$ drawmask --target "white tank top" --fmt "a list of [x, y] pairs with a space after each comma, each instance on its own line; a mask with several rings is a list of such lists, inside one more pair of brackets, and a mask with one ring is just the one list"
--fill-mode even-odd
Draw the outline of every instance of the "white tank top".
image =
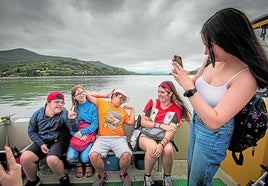
[[240, 71], [227, 81], [224, 85], [215, 87], [207, 83], [204, 79], [204, 73], [196, 80], [195, 85], [198, 92], [201, 96], [208, 104], [209, 105], [214, 108], [215, 107], [226, 92], [228, 83], [244, 71], [248, 70], [248, 68], [247, 68]]

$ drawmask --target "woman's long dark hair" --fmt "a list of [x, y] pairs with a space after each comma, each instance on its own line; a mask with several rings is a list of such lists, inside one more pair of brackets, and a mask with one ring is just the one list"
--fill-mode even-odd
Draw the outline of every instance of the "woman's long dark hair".
[[[185, 103], [181, 98], [178, 93], [173, 83], [171, 82], [173, 81], [163, 81], [168, 84], [171, 89], [173, 94], [171, 98], [172, 101], [181, 108], [182, 112], [182, 119], [188, 122], [190, 121], [191, 114], [188, 108]], [[160, 84], [159, 86], [160, 86], [166, 90], [167, 92], [171, 92], [168, 89]]]
[[215, 66], [215, 55], [212, 48], [214, 43], [222, 48], [228, 53], [237, 57], [243, 62], [248, 65], [248, 68], [255, 78], [259, 88], [263, 88], [268, 85], [268, 62], [267, 57], [264, 50], [259, 42], [249, 21], [246, 15], [242, 12], [236, 9], [232, 8], [227, 8], [221, 10], [217, 12], [209, 19], [205, 23], [201, 31], [207, 43], [207, 46], [209, 51], [213, 66]]

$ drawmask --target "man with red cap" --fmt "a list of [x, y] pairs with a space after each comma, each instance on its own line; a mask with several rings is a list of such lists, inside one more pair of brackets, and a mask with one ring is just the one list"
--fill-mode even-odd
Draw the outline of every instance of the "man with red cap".
[[26, 186], [34, 186], [41, 185], [41, 181], [37, 174], [37, 163], [42, 159], [46, 157], [46, 162], [50, 168], [59, 179], [61, 185], [70, 186], [69, 176], [65, 173], [64, 166], [62, 159], [63, 154], [66, 152], [69, 144], [70, 136], [70, 130], [77, 131], [79, 126], [75, 119], [76, 117], [76, 113], [72, 111], [67, 111], [64, 107], [64, 96], [60, 91], [55, 91], [48, 94], [47, 99], [45, 106], [37, 110], [32, 116], [29, 123], [28, 130], [28, 134], [30, 138], [33, 142], [29, 148], [21, 154], [21, 164], [27, 178]]

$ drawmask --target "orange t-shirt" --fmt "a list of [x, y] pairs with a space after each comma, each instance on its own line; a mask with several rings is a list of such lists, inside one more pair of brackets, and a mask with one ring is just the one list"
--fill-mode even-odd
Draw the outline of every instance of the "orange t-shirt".
[[106, 100], [101, 99], [97, 99], [96, 101], [96, 105], [98, 109], [99, 124], [98, 133], [99, 136], [123, 136], [125, 135], [124, 131], [123, 124], [130, 119], [128, 114], [125, 110], [120, 107], [116, 107], [110, 102]]

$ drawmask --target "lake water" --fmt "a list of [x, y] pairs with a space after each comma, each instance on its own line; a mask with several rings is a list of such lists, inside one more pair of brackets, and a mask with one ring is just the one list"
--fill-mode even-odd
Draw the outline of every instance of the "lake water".
[[124, 90], [130, 98], [129, 104], [133, 105], [136, 110], [136, 116], [142, 112], [144, 106], [148, 99], [157, 98], [157, 88], [160, 83], [165, 80], [170, 80], [174, 82], [178, 91], [182, 93], [182, 90], [178, 84], [174, 80], [173, 76], [165, 75], [132, 75], [128, 76], [105, 76], [75, 77], [71, 76], [65, 77], [43, 77], [21, 78], [1, 78], [0, 81], [1, 88], [0, 93], [0, 117], [14, 114], [13, 118], [30, 117], [34, 111], [45, 104], [47, 93], [54, 90], [58, 90], [63, 92], [65, 96], [66, 107], [68, 110], [71, 106], [70, 91], [73, 85], [79, 84], [83, 85], [87, 92], [93, 92], [106, 93], [115, 88]]

